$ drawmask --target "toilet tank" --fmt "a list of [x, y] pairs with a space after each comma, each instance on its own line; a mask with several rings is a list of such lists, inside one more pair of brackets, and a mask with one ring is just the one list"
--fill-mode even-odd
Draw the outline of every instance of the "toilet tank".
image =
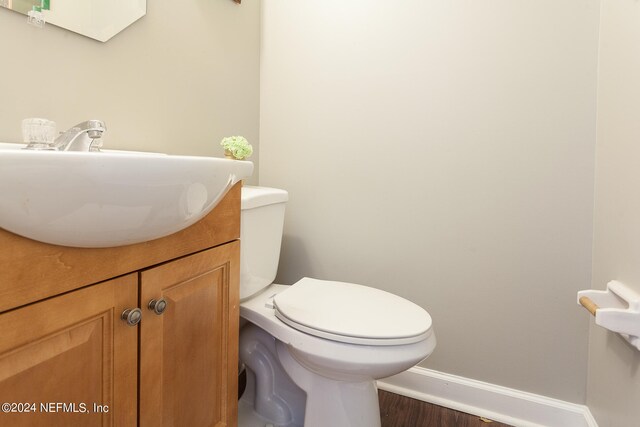
[[273, 283], [277, 272], [283, 231], [285, 204], [288, 199], [288, 193], [284, 190], [264, 187], [242, 186], [241, 201], [241, 261], [240, 284], [240, 301], [247, 299]]

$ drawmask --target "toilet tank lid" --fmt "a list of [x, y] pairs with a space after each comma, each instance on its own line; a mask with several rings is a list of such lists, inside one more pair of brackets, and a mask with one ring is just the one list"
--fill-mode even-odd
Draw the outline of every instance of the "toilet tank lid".
[[267, 187], [247, 186], [243, 186], [241, 193], [241, 209], [244, 210], [253, 209], [259, 207], [288, 201], [288, 192], [285, 190]]

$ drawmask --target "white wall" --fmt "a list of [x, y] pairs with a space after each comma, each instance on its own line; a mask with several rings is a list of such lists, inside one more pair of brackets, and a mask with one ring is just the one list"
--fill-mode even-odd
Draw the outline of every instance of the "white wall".
[[22, 140], [20, 127], [22, 119], [28, 117], [47, 117], [57, 122], [60, 131], [84, 120], [95, 118], [104, 120], [109, 128], [105, 137], [105, 147], [197, 155], [223, 155], [219, 143], [223, 136], [241, 134], [257, 145], [259, 121], [259, 86], [260, 2], [248, 0], [239, 5], [230, 0], [200, 0], [178, 3], [167, 0], [148, 1], [147, 15], [106, 43], [101, 43], [50, 25], [40, 29], [27, 25], [25, 16], [0, 7], [0, 37], [3, 41], [0, 56], [0, 142], [18, 142]]
[[291, 283], [303, 276], [363, 283], [391, 291], [421, 304], [432, 314], [439, 342], [435, 353], [422, 365], [442, 371], [575, 402], [585, 401], [588, 320], [575, 304], [575, 292], [590, 285], [595, 127], [598, 0], [465, 0], [341, 1], [264, 0], [261, 65], [260, 184], [290, 190], [279, 282]]
[[[638, 116], [640, 109], [640, 2], [633, 0], [602, 0], [598, 92], [597, 148], [596, 155], [596, 187], [594, 225], [593, 288], [604, 289], [607, 282], [613, 279], [619, 280], [640, 293], [640, 120]], [[587, 403], [601, 427], [625, 427], [639, 425], [640, 416], [640, 354], [617, 335], [593, 325], [590, 334], [590, 349]]]

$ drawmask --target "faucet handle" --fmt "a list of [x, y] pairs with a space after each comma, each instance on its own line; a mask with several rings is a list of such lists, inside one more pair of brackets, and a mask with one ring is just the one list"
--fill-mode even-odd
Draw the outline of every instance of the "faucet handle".
[[25, 118], [22, 122], [23, 141], [28, 144], [25, 148], [35, 150], [54, 150], [53, 144], [54, 142], [56, 131], [56, 123], [47, 119], [37, 118]]

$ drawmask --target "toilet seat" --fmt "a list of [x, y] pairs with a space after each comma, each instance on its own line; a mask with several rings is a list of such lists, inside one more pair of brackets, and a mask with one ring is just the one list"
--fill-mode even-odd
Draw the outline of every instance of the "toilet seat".
[[386, 346], [410, 344], [422, 341], [431, 333], [432, 320], [428, 313], [419, 306], [403, 298], [381, 290], [365, 286], [342, 282], [326, 281], [308, 278], [304, 278], [273, 297], [273, 304], [276, 317], [291, 327], [308, 334], [329, 340], [352, 344]]

